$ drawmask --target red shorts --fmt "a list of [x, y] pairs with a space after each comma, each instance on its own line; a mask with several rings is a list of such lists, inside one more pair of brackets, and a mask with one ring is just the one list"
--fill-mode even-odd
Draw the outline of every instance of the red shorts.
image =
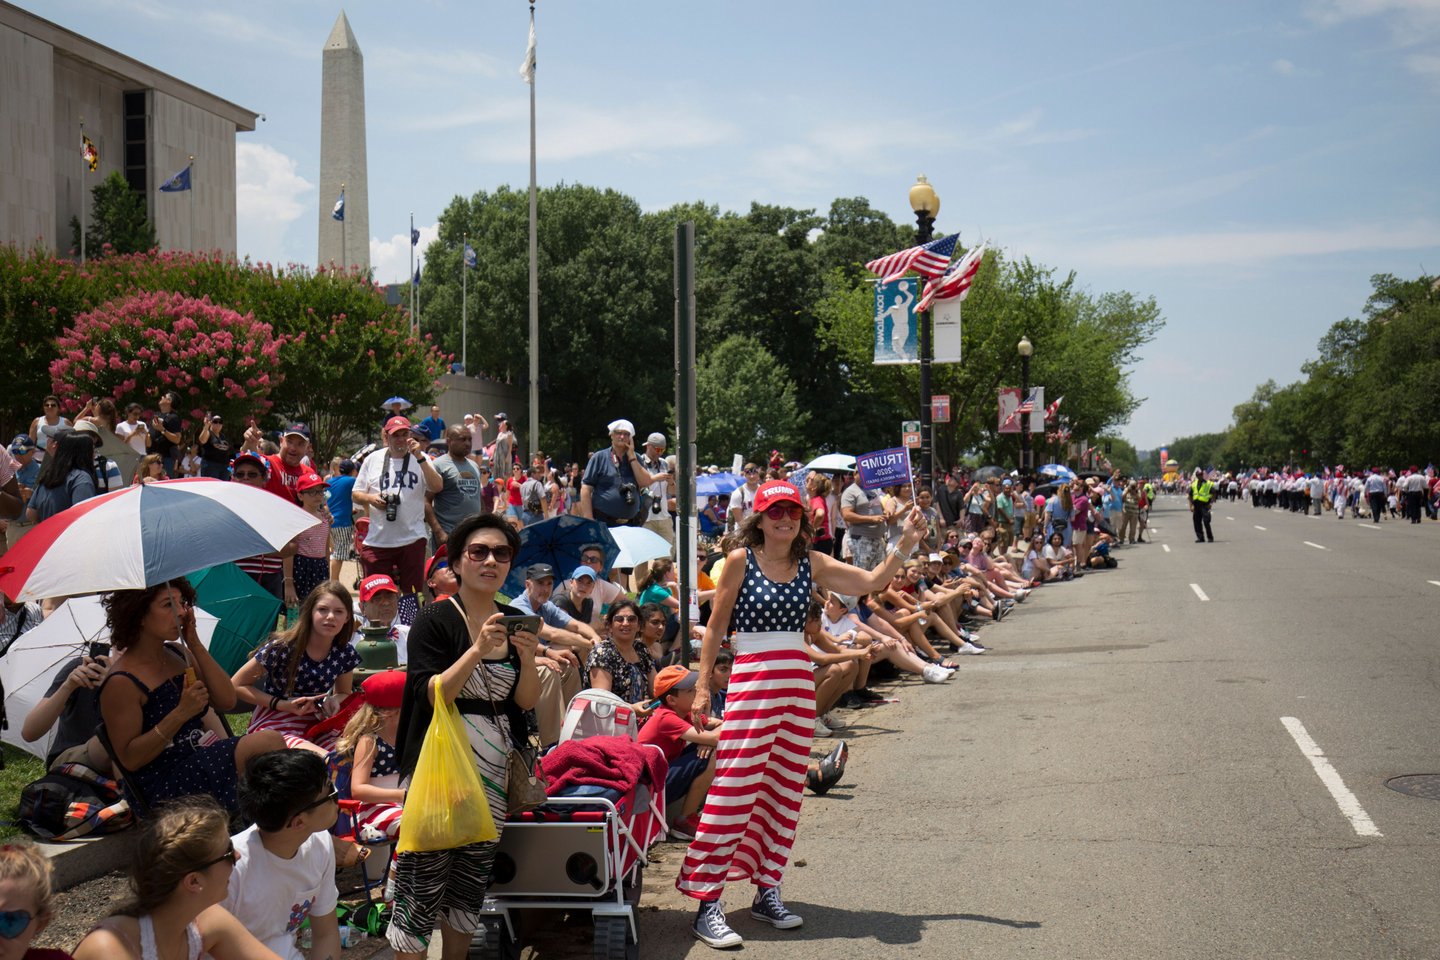
[[391, 576], [396, 583], [401, 595], [420, 593], [424, 586], [424, 566], [427, 543], [423, 538], [403, 546], [393, 547], [377, 547], [364, 543], [357, 546], [357, 551], [365, 576], [384, 574]]

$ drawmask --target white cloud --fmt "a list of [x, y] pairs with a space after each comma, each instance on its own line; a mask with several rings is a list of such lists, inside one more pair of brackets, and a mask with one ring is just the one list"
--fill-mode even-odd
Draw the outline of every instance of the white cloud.
[[259, 258], [272, 258], [283, 246], [283, 237], [290, 224], [313, 209], [315, 185], [298, 174], [296, 161], [273, 147], [240, 139], [236, 144], [236, 172], [238, 244], [240, 256], [251, 254]]
[[1422, 52], [1407, 57], [1402, 61], [1412, 73], [1430, 81], [1436, 91], [1440, 93], [1440, 0], [1310, 0], [1306, 13], [1308, 18], [1324, 27], [1332, 27], [1353, 20], [1375, 17], [1382, 19], [1389, 29], [1394, 46], [1399, 49], [1427, 48]]
[[1292, 76], [1295, 72], [1296, 68], [1293, 62], [1282, 58], [1272, 62], [1271, 67], [1272, 71], [1281, 76]]
[[[561, 161], [606, 154], [636, 154], [708, 146], [738, 139], [741, 133], [733, 124], [701, 115], [692, 104], [651, 102], [617, 106], [556, 105], [547, 107], [537, 132], [537, 153], [540, 161]], [[529, 158], [528, 105], [520, 98], [474, 113], [493, 118], [494, 126], [483, 139], [470, 144], [469, 154], [477, 160], [499, 163], [524, 163]]]
[[[387, 239], [372, 237], [370, 241], [370, 260], [375, 281], [382, 284], [405, 282], [406, 277], [410, 275], [410, 238], [408, 234], [402, 233], [393, 235]], [[416, 262], [423, 265], [423, 253], [438, 236], [438, 223], [417, 226], [421, 237], [416, 251]], [[422, 283], [424, 277], [422, 268]]]
[[1259, 230], [1156, 235], [1076, 245], [1068, 249], [1066, 261], [1085, 266], [1112, 268], [1171, 268], [1252, 265], [1256, 262], [1281, 258], [1331, 255], [1370, 250], [1402, 250], [1440, 247], [1440, 222], [1414, 221], [1408, 223], [1339, 225], [1327, 227], [1284, 230]]

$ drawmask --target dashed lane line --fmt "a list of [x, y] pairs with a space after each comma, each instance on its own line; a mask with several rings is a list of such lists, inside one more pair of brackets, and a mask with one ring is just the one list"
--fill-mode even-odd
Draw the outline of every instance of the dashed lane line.
[[[1170, 546], [1167, 544], [1162, 544], [1163, 551], [1167, 553], [1171, 552]], [[1440, 582], [1434, 581], [1430, 581], [1433, 583], [1437, 583], [1437, 585], [1440, 585]]]
[[1321, 545], [1307, 540], [1308, 541], [1303, 541], [1305, 544], [1317, 549], [1322, 550], [1326, 550], [1327, 548]]
[[1330, 793], [1342, 813], [1350, 823], [1357, 835], [1367, 837], [1382, 837], [1383, 835], [1361, 805], [1358, 799], [1346, 786], [1340, 775], [1298, 718], [1282, 716], [1281, 721]]
[[1265, 531], [1267, 530], [1267, 528], [1263, 526], [1258, 525], [1254, 525], [1254, 528], [1258, 530]]
[[1200, 601], [1208, 602], [1210, 599], [1196, 582], [1188, 584]]

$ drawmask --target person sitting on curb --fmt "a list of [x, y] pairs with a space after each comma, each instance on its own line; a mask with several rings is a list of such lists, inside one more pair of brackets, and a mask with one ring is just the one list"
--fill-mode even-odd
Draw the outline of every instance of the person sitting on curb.
[[240, 789], [241, 808], [255, 824], [232, 838], [235, 863], [222, 905], [269, 949], [284, 960], [305, 960], [294, 939], [301, 925], [308, 917], [313, 936], [311, 956], [339, 958], [341, 946], [336, 911], [338, 896], [334, 847], [328, 833], [338, 816], [338, 796], [329, 779], [324, 759], [304, 750], [281, 750], [255, 756], [247, 765]]
[[670, 827], [670, 837], [685, 841], [692, 840], [698, 827], [698, 814], [714, 775], [713, 752], [719, 741], [720, 720], [714, 717], [707, 719], [704, 730], [698, 730], [690, 718], [698, 672], [676, 664], [657, 673], [654, 689], [658, 704], [648, 721], [639, 729], [638, 742], [652, 744], [663, 750], [669, 766], [665, 788], [666, 806], [684, 798], [678, 818]]

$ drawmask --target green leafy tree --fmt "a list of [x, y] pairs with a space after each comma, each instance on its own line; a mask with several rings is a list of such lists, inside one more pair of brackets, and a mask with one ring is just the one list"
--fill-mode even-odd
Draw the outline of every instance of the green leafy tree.
[[[144, 252], [155, 248], [157, 244], [154, 226], [149, 222], [144, 195], [132, 189], [123, 174], [114, 170], [92, 189], [92, 206], [85, 232], [87, 256], [93, 257]], [[73, 247], [77, 254], [80, 248], [80, 224], [78, 218], [71, 217]]]
[[729, 463], [736, 453], [759, 462], [774, 448], [790, 454], [804, 446], [807, 415], [800, 409], [795, 386], [785, 368], [766, 349], [752, 339], [737, 335], [727, 338], [698, 361], [696, 384], [698, 455], [702, 462]]

